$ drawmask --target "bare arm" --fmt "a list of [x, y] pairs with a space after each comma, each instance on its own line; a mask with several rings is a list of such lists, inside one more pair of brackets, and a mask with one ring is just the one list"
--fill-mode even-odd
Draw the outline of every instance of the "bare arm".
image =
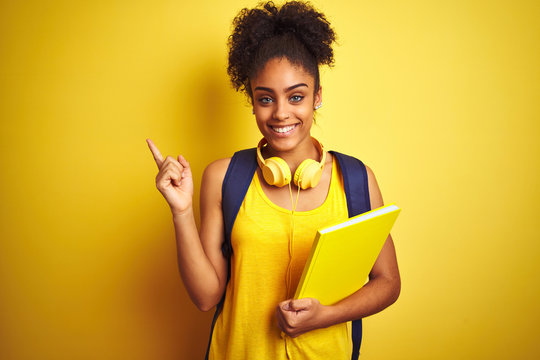
[[[400, 293], [401, 283], [393, 241], [391, 236], [389, 235], [370, 273], [368, 283], [354, 294], [331, 306], [323, 306], [315, 299], [310, 298], [285, 301], [279, 304], [276, 310], [279, 325], [284, 332], [290, 336], [294, 337], [311, 330], [365, 317], [376, 313], [386, 308], [396, 301]], [[367, 168], [371, 208], [374, 209], [384, 205], [382, 196], [374, 175], [370, 168]]]
[[164, 159], [152, 140], [147, 140], [159, 170], [156, 180], [156, 186], [165, 198], [171, 209], [176, 236], [179, 271], [187, 291], [195, 305], [203, 311], [209, 310], [219, 302], [225, 290], [227, 271], [227, 265], [226, 260], [221, 253], [221, 245], [223, 241], [223, 223], [221, 209], [221, 186], [229, 161], [228, 159], [219, 160], [209, 165], [203, 175], [201, 190], [201, 230], [199, 234], [195, 223], [192, 204], [193, 190], [193, 181], [189, 164], [181, 155], [176, 159], [169, 156]]
[[200, 197], [201, 215], [201, 224], [199, 250], [201, 245], [209, 265], [203, 271], [196, 266], [194, 259], [190, 258], [191, 252], [186, 250], [182, 253], [180, 243], [184, 239], [182, 222], [175, 221], [175, 226], [179, 260], [181, 275], [192, 299], [202, 311], [207, 311], [214, 307], [220, 300], [225, 290], [227, 278], [227, 261], [221, 252], [221, 246], [224, 240], [224, 228], [221, 204], [221, 187], [230, 159], [222, 159], [211, 163], [204, 171], [202, 180]]

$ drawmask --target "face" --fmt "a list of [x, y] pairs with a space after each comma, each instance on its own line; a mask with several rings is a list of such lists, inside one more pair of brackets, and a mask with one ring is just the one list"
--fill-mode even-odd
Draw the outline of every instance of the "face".
[[321, 88], [314, 94], [314, 77], [305, 71], [301, 66], [293, 65], [285, 58], [279, 59], [275, 58], [268, 61], [263, 69], [250, 81], [253, 97], [253, 107], [258, 127], [270, 146], [275, 151], [290, 151], [302, 146], [312, 146], [310, 135], [313, 118], [314, 107], [321, 102]]

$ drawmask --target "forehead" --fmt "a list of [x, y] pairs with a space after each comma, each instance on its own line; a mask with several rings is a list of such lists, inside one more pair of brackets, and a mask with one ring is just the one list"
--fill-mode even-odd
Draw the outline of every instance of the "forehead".
[[314, 85], [314, 77], [305, 70], [301, 65], [293, 64], [286, 58], [274, 58], [269, 60], [261, 70], [257, 73], [255, 77], [251, 79], [251, 85], [253, 89], [257, 86], [261, 86], [279, 89], [285, 88], [299, 83], [303, 83], [307, 84], [309, 88], [313, 89]]

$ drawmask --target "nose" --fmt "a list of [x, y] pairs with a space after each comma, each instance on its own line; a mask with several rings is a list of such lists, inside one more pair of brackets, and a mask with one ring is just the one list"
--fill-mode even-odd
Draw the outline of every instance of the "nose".
[[276, 101], [275, 103], [275, 107], [273, 115], [273, 118], [281, 121], [289, 119], [290, 115], [288, 107], [288, 103], [283, 101]]

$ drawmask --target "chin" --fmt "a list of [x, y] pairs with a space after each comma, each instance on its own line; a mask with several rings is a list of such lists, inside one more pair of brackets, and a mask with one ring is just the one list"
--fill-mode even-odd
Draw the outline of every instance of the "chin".
[[272, 135], [274, 134], [265, 134], [264, 136], [268, 142], [268, 143], [273, 150], [280, 152], [289, 152], [294, 150], [307, 138], [311, 138], [309, 134], [300, 136], [278, 137]]

